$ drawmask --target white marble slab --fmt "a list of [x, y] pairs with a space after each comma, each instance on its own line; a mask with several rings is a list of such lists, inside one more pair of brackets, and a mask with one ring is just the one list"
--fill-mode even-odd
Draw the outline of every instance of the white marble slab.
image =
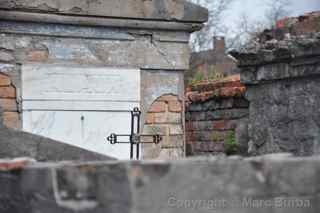
[[93, 151], [120, 159], [129, 159], [130, 155], [130, 146], [126, 144], [124, 145], [112, 145], [106, 141], [106, 137], [112, 133], [123, 134], [129, 134], [131, 125], [131, 115], [129, 111], [136, 107], [140, 107], [140, 70], [131, 69], [79, 66], [66, 66], [54, 64], [30, 64], [22, 66], [23, 129], [26, 131]]
[[140, 69], [134, 69], [113, 68], [101, 67], [93, 67], [79, 66], [63, 65], [41, 64], [29, 64], [22, 66], [22, 98], [25, 100], [52, 100], [97, 101], [101, 100], [106, 101], [140, 101]]
[[39, 100], [35, 100], [27, 101], [29, 100], [24, 100], [22, 104], [23, 110], [31, 110], [44, 111], [48, 110], [69, 111], [129, 111], [133, 109], [135, 107], [139, 107], [140, 103], [138, 102], [127, 102], [105, 101], [61, 101], [43, 100], [37, 101]]
[[25, 131], [60, 141], [92, 151], [99, 153], [104, 154], [120, 159], [129, 159], [130, 155], [130, 148], [128, 144], [122, 145], [119, 144], [115, 145], [111, 145], [106, 139], [111, 133], [124, 134], [130, 133], [131, 118], [129, 112], [98, 112], [76, 111], [24, 111], [23, 127]]

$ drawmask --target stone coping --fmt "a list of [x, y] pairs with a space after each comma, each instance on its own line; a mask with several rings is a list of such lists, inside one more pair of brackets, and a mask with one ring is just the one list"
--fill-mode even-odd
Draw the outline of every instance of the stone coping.
[[[65, 212], [72, 213], [79, 212], [98, 213], [102, 212], [115, 213], [122, 213], [137, 212], [141, 213], [160, 212], [176, 213], [213, 212], [253, 212], [296, 212], [319, 212], [320, 162], [320, 157], [295, 158], [285, 154], [279, 154], [247, 159], [235, 156], [230, 158], [221, 157], [205, 158], [195, 158], [177, 161], [119, 162], [96, 162], [44, 164], [30, 163], [23, 161], [11, 162], [9, 169], [0, 172], [0, 179], [2, 186], [0, 193], [0, 204], [1, 212], [26, 212], [30, 213], [41, 212], [47, 213], [56, 212]], [[280, 198], [285, 200], [296, 199], [300, 201], [305, 201], [304, 206], [300, 206], [300, 202], [295, 204], [299, 206], [270, 206], [270, 202]], [[190, 207], [187, 202], [184, 206], [184, 201], [195, 201], [197, 200], [205, 201], [201, 205]], [[210, 206], [209, 201], [224, 201], [225, 205]], [[249, 203], [238, 206], [233, 201], [249, 200]], [[257, 206], [250, 202], [251, 199], [264, 202]]]
[[311, 57], [320, 56], [320, 33], [315, 33], [317, 34], [312, 34], [292, 37], [285, 40], [277, 41], [279, 40], [272, 40], [267, 42], [263, 44], [258, 44], [249, 48], [245, 49], [241, 52], [230, 52], [230, 54], [238, 60], [238, 65], [241, 67], [255, 66], [259, 66], [276, 63], [282, 62], [289, 63], [300, 58], [307, 58]]
[[237, 161], [240, 165], [241, 161], [244, 164], [248, 162], [257, 163], [268, 163], [283, 162], [284, 164], [287, 162], [316, 162], [320, 161], [320, 156], [297, 157], [290, 153], [274, 153], [264, 155], [251, 157], [233, 156], [220, 155], [214, 156], [210, 156], [190, 157], [182, 159], [170, 160], [118, 160], [114, 159], [106, 160], [95, 160], [71, 161], [73, 160], [56, 162], [52, 161], [44, 162], [39, 162], [35, 159], [27, 157], [13, 158], [0, 158], [0, 168], [2, 171], [9, 170], [35, 169], [54, 168], [59, 169], [65, 167], [72, 167], [97, 166], [106, 166], [121, 165], [126, 167], [127, 169], [132, 167], [139, 166], [143, 166], [170, 165], [174, 166], [187, 165], [211, 165], [228, 163]]
[[186, 94], [187, 99], [190, 103], [195, 102], [202, 102], [206, 101], [210, 99], [220, 98], [243, 97], [246, 90], [245, 86], [240, 82], [240, 76], [238, 73], [237, 75], [233, 75], [222, 79], [221, 80], [213, 81], [200, 82], [188, 88], [188, 92]]
[[[202, 24], [208, 20], [208, 13], [207, 9], [191, 3], [181, 0], [130, 0], [68, 0], [20, 0], [12, 1], [6, 0], [1, 2], [0, 7], [1, 19], [10, 20], [47, 22], [54, 23], [61, 23], [85, 25], [113, 26], [140, 28], [147, 27], [147, 23], [143, 24], [144, 21], [152, 25], [155, 23], [164, 22], [160, 27], [165, 28], [164, 23], [168, 23], [168, 28], [174, 29], [183, 26], [190, 31], [196, 30], [201, 28]], [[171, 24], [170, 22], [179, 23], [181, 24], [176, 26]], [[157, 26], [152, 27], [157, 29]]]

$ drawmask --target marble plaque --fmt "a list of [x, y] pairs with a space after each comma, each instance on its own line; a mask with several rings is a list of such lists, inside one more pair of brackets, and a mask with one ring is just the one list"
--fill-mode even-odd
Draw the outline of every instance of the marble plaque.
[[99, 153], [108, 155], [120, 159], [129, 159], [130, 149], [129, 145], [111, 145], [106, 141], [106, 137], [112, 133], [122, 134], [126, 134], [130, 133], [131, 119], [131, 115], [129, 111], [140, 105], [140, 70], [102, 67], [71, 66], [38, 64], [31, 64], [22, 66], [23, 130], [60, 141], [92, 151]]
[[131, 102], [140, 100], [140, 70], [134, 69], [109, 68], [103, 67], [68, 66], [64, 65], [32, 64], [22, 66], [22, 95], [24, 100], [46, 100], [91, 101], [123, 101]]

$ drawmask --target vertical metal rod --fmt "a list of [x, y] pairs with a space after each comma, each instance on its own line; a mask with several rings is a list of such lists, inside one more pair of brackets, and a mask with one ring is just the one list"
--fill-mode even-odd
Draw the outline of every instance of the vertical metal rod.
[[134, 149], [133, 151], [134, 146], [133, 142], [133, 138], [132, 138], [134, 134], [134, 113], [132, 110], [131, 115], [131, 129], [130, 144], [130, 157], [131, 161], [133, 158], [133, 153]]
[[[137, 134], [140, 134], [140, 121], [141, 113], [139, 112], [137, 116]], [[136, 153], [137, 151], [136, 155], [138, 161], [139, 160], [140, 150], [140, 142], [139, 144], [138, 142], [137, 147]]]

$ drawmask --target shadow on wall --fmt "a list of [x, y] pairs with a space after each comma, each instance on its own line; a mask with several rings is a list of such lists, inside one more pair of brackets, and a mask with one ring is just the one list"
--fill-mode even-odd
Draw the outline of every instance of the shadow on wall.
[[165, 94], [155, 100], [150, 107], [145, 117], [145, 122], [143, 130], [143, 134], [159, 134], [163, 136], [163, 139], [161, 143], [157, 145], [153, 144], [143, 144], [143, 159], [176, 159], [184, 157], [184, 146], [183, 107], [182, 102], [177, 95], [171, 94]]

